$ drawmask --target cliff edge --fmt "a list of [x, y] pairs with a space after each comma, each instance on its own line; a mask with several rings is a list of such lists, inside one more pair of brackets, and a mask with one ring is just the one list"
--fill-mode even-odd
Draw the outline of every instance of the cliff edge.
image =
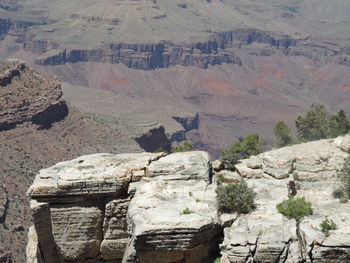
[[[212, 262], [219, 257], [222, 263], [247, 262], [350, 262], [350, 231], [347, 224], [350, 218], [349, 206], [332, 197], [332, 193], [340, 184], [338, 176], [350, 148], [350, 135], [333, 139], [317, 141], [276, 149], [241, 161], [236, 167], [236, 171], [223, 170], [220, 165], [212, 164], [206, 152], [196, 151], [170, 154], [158, 153], [118, 154], [102, 154], [86, 155], [70, 161], [60, 163], [40, 171], [27, 193], [32, 198], [31, 207], [34, 224], [29, 233], [29, 242], [27, 248], [27, 263], [84, 262], [163, 262]], [[255, 211], [245, 215], [217, 213], [215, 193], [217, 185], [243, 180], [257, 193]], [[293, 219], [288, 219], [277, 211], [276, 204], [288, 198], [291, 191], [298, 197], [303, 197], [312, 203], [314, 212], [299, 224]], [[336, 223], [337, 229], [326, 235], [321, 231], [320, 222], [328, 217]]]

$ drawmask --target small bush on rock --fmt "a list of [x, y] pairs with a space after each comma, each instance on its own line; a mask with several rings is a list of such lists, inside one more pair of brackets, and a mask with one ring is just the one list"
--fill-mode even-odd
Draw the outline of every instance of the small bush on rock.
[[183, 210], [182, 213], [183, 214], [190, 214], [195, 212], [193, 211], [188, 208], [187, 208]]
[[332, 230], [336, 230], [337, 228], [337, 226], [332, 219], [329, 219], [327, 218], [323, 220], [320, 225], [321, 228], [323, 233], [328, 237], [329, 235], [329, 231]]
[[252, 189], [248, 187], [247, 183], [243, 181], [239, 182], [230, 184], [224, 186], [219, 185], [216, 190], [216, 196], [218, 208], [219, 212], [224, 212], [229, 213], [236, 212], [239, 214], [244, 214], [248, 213], [253, 210], [255, 206], [254, 201], [256, 194]]
[[233, 170], [235, 169], [235, 165], [239, 162], [237, 161], [242, 158], [240, 154], [236, 153], [228, 152], [229, 153], [225, 153], [224, 155], [220, 157], [220, 160], [225, 167], [225, 168], [229, 170]]
[[285, 200], [277, 205], [276, 207], [279, 212], [285, 216], [291, 219], [292, 218], [296, 219], [297, 222], [299, 222], [306, 216], [311, 215], [313, 214], [313, 210], [311, 206], [311, 202], [307, 202], [304, 197], [295, 199], [291, 197], [287, 200]]

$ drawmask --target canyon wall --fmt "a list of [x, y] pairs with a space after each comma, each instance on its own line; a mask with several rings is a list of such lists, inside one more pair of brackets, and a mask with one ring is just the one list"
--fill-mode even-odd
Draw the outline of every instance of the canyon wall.
[[190, 44], [177, 44], [167, 41], [163, 43], [153, 44], [124, 44], [124, 43], [104, 45], [98, 48], [87, 50], [75, 50], [65, 49], [53, 55], [49, 51], [58, 47], [59, 43], [52, 43], [47, 40], [35, 40], [24, 44], [25, 50], [31, 51], [41, 56], [35, 62], [40, 65], [59, 65], [68, 63], [87, 62], [97, 62], [122, 63], [131, 68], [146, 70], [150, 70], [158, 68], [165, 68], [177, 65], [190, 66], [195, 66], [206, 68], [210, 65], [219, 65], [224, 63], [241, 65], [240, 52], [239, 50], [254, 43], [261, 43], [270, 45], [269, 52], [265, 50], [256, 55], [268, 56], [277, 50], [289, 56], [305, 56], [319, 62], [324, 59], [328, 62], [334, 62], [343, 65], [350, 66], [350, 56], [346, 51], [348, 47], [343, 47], [331, 42], [324, 41], [320, 39], [311, 39], [308, 37], [300, 38], [295, 38], [291, 36], [277, 33], [252, 29], [242, 29], [238, 30], [212, 34], [212, 39], [205, 42], [201, 42]]

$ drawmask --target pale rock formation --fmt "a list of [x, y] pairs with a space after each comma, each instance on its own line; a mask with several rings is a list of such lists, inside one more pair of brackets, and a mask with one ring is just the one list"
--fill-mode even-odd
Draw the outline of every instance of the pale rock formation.
[[[34, 221], [34, 225], [29, 234], [29, 240], [27, 253], [28, 263], [85, 262], [122, 262], [122, 260], [132, 262], [176, 262], [197, 258], [194, 262], [202, 262], [200, 258], [194, 256], [199, 250], [204, 259], [210, 251], [211, 247], [217, 248], [222, 229], [215, 207], [215, 184], [210, 185], [211, 173], [210, 159], [207, 153], [198, 151], [167, 155], [163, 153], [115, 154], [96, 154], [80, 157], [70, 161], [59, 163], [47, 169], [40, 170], [27, 194], [32, 198], [31, 209]], [[190, 214], [182, 213], [186, 208], [190, 209]]]
[[[350, 205], [340, 203], [338, 199], [333, 199], [332, 192], [339, 186], [339, 179], [337, 175], [343, 166], [344, 158], [348, 156], [347, 151], [350, 147], [350, 135], [334, 139], [317, 141], [286, 147], [261, 154], [242, 161], [236, 167], [239, 174], [244, 178], [257, 194], [256, 201], [256, 209], [251, 213], [240, 217], [228, 228], [224, 230], [225, 239], [221, 246], [221, 252], [223, 256], [221, 262], [270, 262], [350, 262], [350, 230], [347, 223], [350, 218]], [[298, 226], [296, 220], [289, 220], [277, 212], [276, 205], [282, 201], [288, 199], [288, 195], [296, 192], [296, 197], [303, 197], [312, 203], [313, 215], [305, 217]], [[337, 230], [332, 230], [327, 238], [321, 230], [320, 223], [327, 217], [331, 219], [337, 224]]]
[[157, 262], [161, 263], [180, 262], [205, 262], [211, 251], [212, 247], [216, 245], [222, 231], [219, 221], [218, 214], [215, 207], [215, 185], [208, 185], [203, 181], [198, 182], [194, 181], [190, 181], [185, 183], [180, 181], [154, 181], [147, 184], [143, 184], [139, 186], [134, 197], [129, 205], [128, 216], [129, 226], [131, 226], [135, 241], [134, 245], [139, 254], [139, 258], [140, 262]]
[[136, 181], [145, 176], [146, 168], [152, 161], [162, 157], [163, 153], [144, 153], [140, 154], [121, 154], [117, 155], [109, 154], [94, 154], [80, 157], [71, 161], [59, 163], [49, 168], [41, 170], [36, 177], [34, 182], [27, 193], [33, 198], [41, 199], [47, 197], [73, 196], [77, 197], [86, 195], [98, 197], [102, 197], [110, 195], [115, 196], [126, 194], [128, 185], [131, 181]]
[[[181, 263], [212, 263], [220, 251], [222, 263], [257, 262], [314, 262], [350, 262], [350, 231], [348, 224], [350, 217], [350, 207], [332, 196], [332, 192], [340, 185], [338, 175], [350, 148], [350, 135], [334, 139], [317, 141], [277, 149], [241, 161], [236, 167], [236, 171], [222, 170], [220, 163], [215, 162], [213, 175], [208, 153], [197, 151], [171, 154], [155, 153], [123, 154], [98, 154], [83, 156], [71, 161], [59, 163], [50, 168], [40, 171], [28, 192], [32, 199], [31, 210], [35, 226], [30, 229], [27, 253], [28, 263], [99, 263], [103, 262], [116, 263]], [[255, 201], [255, 210], [246, 215], [228, 214], [218, 214], [216, 207], [216, 185], [244, 180], [257, 194]], [[277, 211], [276, 205], [290, 196], [303, 197], [312, 203], [313, 214], [305, 217], [300, 223], [285, 217]], [[327, 217], [338, 225], [327, 237], [321, 230], [320, 223]]]

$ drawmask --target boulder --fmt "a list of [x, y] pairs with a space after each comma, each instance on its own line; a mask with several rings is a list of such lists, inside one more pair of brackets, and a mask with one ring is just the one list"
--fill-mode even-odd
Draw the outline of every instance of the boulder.
[[[51, 167], [40, 171], [27, 193], [32, 199], [31, 211], [34, 219], [34, 226], [30, 233], [27, 253], [28, 263], [83, 262], [134, 262], [138, 260], [145, 262], [155, 260], [162, 262], [164, 254], [170, 259], [194, 257], [198, 249], [204, 256], [214, 243], [218, 245], [217, 237], [222, 231], [215, 208], [215, 185], [208, 186], [211, 176], [210, 156], [205, 152], [195, 151], [167, 155], [162, 153], [114, 154], [96, 154], [83, 156], [73, 160], [59, 163]], [[187, 209], [195, 209], [197, 215], [182, 214], [188, 199], [194, 204]], [[171, 212], [172, 206], [178, 202], [175, 218]], [[157, 191], [166, 185], [170, 185], [168, 191]], [[160, 224], [160, 220], [169, 221], [168, 225]], [[152, 206], [151, 210], [147, 206], [148, 201]], [[144, 216], [144, 222], [137, 219]], [[160, 202], [150, 202], [156, 199]], [[157, 241], [157, 237], [163, 238]], [[186, 193], [187, 199], [183, 197]]]
[[156, 162], [151, 163], [148, 168], [148, 177], [157, 177], [157, 180], [203, 180], [209, 182], [210, 178], [210, 158], [207, 152], [200, 151], [192, 151], [188, 152], [181, 152], [172, 154], [164, 157], [160, 159]]

